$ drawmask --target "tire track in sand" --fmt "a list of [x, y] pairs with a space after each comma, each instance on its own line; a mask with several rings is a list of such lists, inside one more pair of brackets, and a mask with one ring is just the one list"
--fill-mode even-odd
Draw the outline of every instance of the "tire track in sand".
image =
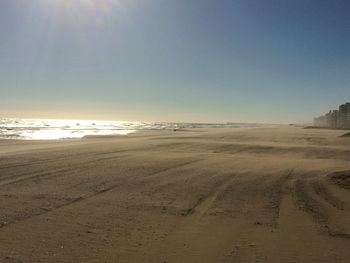
[[232, 183], [235, 178], [230, 176], [229, 177], [228, 179], [227, 179], [217, 187], [211, 190], [207, 195], [203, 195], [195, 202], [193, 206], [189, 208], [184, 210], [182, 215], [185, 216], [191, 216], [190, 220], [195, 221], [200, 219], [212, 206], [214, 202], [218, 197], [218, 196], [222, 194], [228, 186]]
[[350, 233], [346, 232], [347, 224], [341, 219], [345, 217], [336, 215], [344, 215], [344, 213], [348, 213], [348, 211], [344, 210], [339, 201], [335, 202], [335, 201], [328, 192], [321, 187], [320, 188], [317, 182], [321, 179], [316, 177], [312, 178], [300, 178], [296, 180], [294, 186], [293, 185], [295, 196], [294, 195], [296, 206], [301, 210], [312, 217], [314, 221], [319, 227], [323, 231], [331, 236], [342, 238], [350, 239]]
[[[4, 221], [0, 220], [0, 230], [3, 228], [13, 224], [19, 223], [29, 219], [49, 213], [59, 209], [64, 208], [82, 201], [84, 201], [95, 197], [113, 190], [123, 185], [123, 181], [120, 177], [109, 184], [105, 182], [95, 186], [94, 191], [83, 196], [76, 197], [72, 198], [65, 198], [65, 202], [61, 203], [61, 202], [54, 203], [49, 207], [35, 207], [29, 211], [24, 211], [20, 212], [15, 216]], [[164, 172], [194, 163], [200, 161], [199, 159], [193, 160], [184, 162], [152, 172], [152, 173], [147, 176], [158, 175]], [[57, 170], [46, 173], [38, 174], [32, 176], [28, 178], [21, 178], [21, 179], [10, 183], [18, 183], [26, 180], [35, 178], [39, 176], [53, 176], [63, 170]], [[138, 175], [134, 175], [135, 179]]]

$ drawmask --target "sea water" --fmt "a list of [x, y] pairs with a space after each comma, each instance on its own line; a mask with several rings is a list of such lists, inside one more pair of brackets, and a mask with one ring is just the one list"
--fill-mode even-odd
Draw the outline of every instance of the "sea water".
[[127, 135], [127, 134], [142, 130], [171, 130], [186, 129], [207, 128], [227, 128], [250, 127], [256, 127], [261, 125], [259, 124], [227, 123], [218, 124], [206, 123], [192, 123], [150, 122], [118, 121], [83, 120], [69, 120], [47, 119], [30, 119], [8, 118], [0, 118], [0, 139], [11, 139], [34, 140], [50, 140], [70, 138], [82, 138], [86, 136], [120, 135]]

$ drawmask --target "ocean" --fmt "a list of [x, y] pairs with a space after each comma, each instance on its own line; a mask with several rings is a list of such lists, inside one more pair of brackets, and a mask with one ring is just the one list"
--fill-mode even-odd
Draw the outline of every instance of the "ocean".
[[30, 119], [8, 118], [0, 118], [0, 139], [34, 140], [50, 140], [80, 138], [87, 136], [120, 135], [126, 135], [135, 132], [145, 130], [172, 130], [185, 129], [208, 128], [229, 128], [252, 127], [257, 127], [263, 125], [261, 124], [229, 123], [183, 123], [161, 122], [145, 122], [123, 121], [80, 120], [70, 120], [48, 119]]

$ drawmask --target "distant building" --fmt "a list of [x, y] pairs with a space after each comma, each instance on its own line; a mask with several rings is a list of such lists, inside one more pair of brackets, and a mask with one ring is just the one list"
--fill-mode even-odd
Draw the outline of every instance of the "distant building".
[[348, 101], [347, 103], [340, 105], [338, 110], [329, 111], [328, 113], [322, 116], [315, 118], [314, 119], [314, 126], [318, 127], [333, 128], [350, 129], [350, 104]]
[[350, 103], [346, 103], [339, 106], [338, 117], [338, 121], [337, 128], [350, 128]]

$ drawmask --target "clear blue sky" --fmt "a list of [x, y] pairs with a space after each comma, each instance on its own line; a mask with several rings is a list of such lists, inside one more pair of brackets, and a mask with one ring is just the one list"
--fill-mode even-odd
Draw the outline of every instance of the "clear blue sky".
[[106, 119], [160, 121], [198, 121], [211, 122], [234, 121], [263, 122], [304, 122], [350, 99], [350, 1], [345, 0], [134, 0], [0, 0], [0, 117], [32, 117]]

